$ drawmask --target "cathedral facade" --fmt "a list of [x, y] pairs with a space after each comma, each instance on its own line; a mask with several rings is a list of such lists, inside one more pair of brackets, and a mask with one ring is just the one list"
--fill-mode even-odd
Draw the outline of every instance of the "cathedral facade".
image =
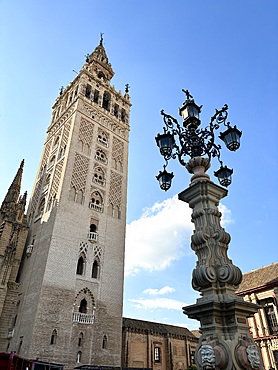
[[131, 105], [127, 84], [124, 95], [116, 90], [110, 83], [114, 73], [106, 53], [101, 36], [100, 43], [91, 54], [86, 56], [86, 62], [76, 77], [66, 88], [62, 89], [53, 106], [52, 118], [48, 128], [45, 142], [27, 213], [29, 229], [27, 241], [17, 279], [18, 297], [14, 311], [18, 318], [9, 324], [10, 335], [3, 333], [0, 351], [14, 351], [23, 357], [64, 364], [66, 369], [83, 364], [121, 366], [121, 343], [126, 212], [129, 123]]

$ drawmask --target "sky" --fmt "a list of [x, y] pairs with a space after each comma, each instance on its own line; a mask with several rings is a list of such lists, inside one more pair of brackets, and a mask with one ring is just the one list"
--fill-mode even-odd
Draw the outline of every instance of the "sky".
[[[174, 174], [172, 186], [167, 192], [161, 191], [155, 177], [165, 164], [153, 138], [162, 132], [163, 122], [160, 113], [161, 109], [180, 120], [178, 109], [185, 99], [182, 89], [189, 89], [198, 105], [203, 105], [201, 117], [203, 127], [208, 124], [212, 115], [227, 102], [229, 109], [229, 121], [243, 131], [240, 148], [236, 153], [222, 149], [222, 161], [234, 170], [232, 183], [228, 189], [228, 196], [221, 201], [222, 225], [232, 235], [228, 255], [243, 273], [277, 262], [277, 206], [278, 158], [277, 149], [278, 125], [277, 121], [278, 81], [278, 0], [108, 0], [104, 1], [84, 0], [40, 0], [0, 0], [0, 180], [0, 197], [2, 201], [22, 159], [26, 159], [21, 190], [31, 193], [51, 115], [51, 108], [61, 88], [72, 81], [85, 62], [85, 55], [92, 52], [99, 43], [100, 32], [104, 33], [104, 46], [115, 73], [111, 83], [122, 92], [127, 82], [130, 86], [131, 107], [125, 274], [124, 303], [124, 316], [197, 329], [200, 324], [182, 314], [182, 307], [194, 303], [200, 295], [191, 288], [191, 277], [197, 258], [189, 246], [193, 227], [189, 206], [178, 200], [176, 195], [189, 186], [190, 176], [177, 160], [170, 160], [168, 170]], [[212, 173], [219, 168], [217, 161], [213, 161], [209, 174], [212, 180], [218, 182]]]

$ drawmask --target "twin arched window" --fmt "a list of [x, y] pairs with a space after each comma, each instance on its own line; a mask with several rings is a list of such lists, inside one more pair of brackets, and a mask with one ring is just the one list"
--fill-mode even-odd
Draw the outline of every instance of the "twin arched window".
[[[99, 276], [100, 264], [98, 259], [95, 259], [92, 266], [92, 273], [91, 277], [95, 279], [98, 279]], [[84, 273], [85, 260], [83, 256], [81, 255], [78, 260], [76, 274], [79, 275], [83, 275]], [[80, 311], [78, 312], [84, 312], [82, 311], [78, 310]]]

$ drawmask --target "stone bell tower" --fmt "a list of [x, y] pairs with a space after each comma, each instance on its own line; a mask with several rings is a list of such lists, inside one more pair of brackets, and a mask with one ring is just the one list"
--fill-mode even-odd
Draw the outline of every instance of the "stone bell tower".
[[122, 319], [124, 261], [126, 214], [129, 120], [131, 104], [127, 84], [124, 95], [109, 84], [114, 74], [112, 67], [108, 60], [101, 35], [100, 43], [91, 54], [86, 56], [86, 62], [76, 77], [66, 88], [62, 88], [53, 106], [52, 118], [49, 126], [27, 214], [30, 228], [19, 279], [20, 287], [20, 300], [17, 320], [9, 349], [16, 351], [20, 356], [65, 364], [66, 369], [83, 364], [120, 366]]

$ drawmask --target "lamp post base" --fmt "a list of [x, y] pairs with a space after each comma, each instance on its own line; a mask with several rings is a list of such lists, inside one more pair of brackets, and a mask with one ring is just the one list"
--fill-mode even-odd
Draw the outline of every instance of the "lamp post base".
[[195, 360], [199, 370], [241, 370], [245, 369], [263, 370], [261, 355], [249, 332], [249, 327], [247, 318], [255, 314], [260, 306], [245, 301], [235, 294], [236, 290], [242, 279], [242, 274], [239, 268], [227, 256], [230, 235], [221, 227], [220, 220], [222, 216], [218, 209], [219, 201], [227, 195], [227, 190], [215, 184], [204, 176], [205, 168], [200, 170], [200, 160], [195, 162], [197, 169], [192, 168], [192, 173], [199, 175], [192, 178], [190, 186], [179, 194], [179, 199], [188, 203], [192, 210], [192, 221], [195, 225], [195, 229], [191, 238], [191, 248], [196, 253], [198, 260], [192, 275], [192, 287], [201, 293], [201, 297], [197, 299], [196, 304], [182, 308], [183, 312], [190, 318], [200, 321], [201, 336], [195, 354]]

